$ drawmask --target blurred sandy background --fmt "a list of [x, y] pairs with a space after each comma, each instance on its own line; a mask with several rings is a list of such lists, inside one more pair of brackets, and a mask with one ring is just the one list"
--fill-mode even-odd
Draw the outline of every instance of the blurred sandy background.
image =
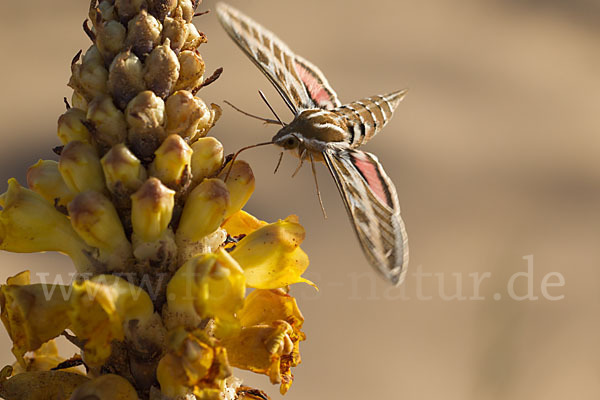
[[[410, 271], [404, 289], [392, 289], [371, 271], [361, 253], [336, 190], [323, 165], [318, 171], [329, 219], [323, 221], [308, 166], [293, 181], [289, 178], [297, 163], [288, 155], [278, 175], [271, 174], [279, 152], [271, 147], [246, 152], [257, 178], [257, 190], [246, 209], [267, 221], [298, 213], [308, 233], [303, 247], [312, 259], [307, 276], [322, 288], [318, 294], [308, 287], [293, 288], [306, 318], [307, 341], [301, 345], [303, 361], [287, 399], [564, 399], [598, 399], [600, 395], [600, 117], [600, 3], [594, 0], [536, 1], [463, 0], [459, 1], [244, 1], [231, 1], [280, 36], [290, 47], [322, 68], [344, 102], [409, 86], [410, 92], [388, 127], [365, 148], [377, 154], [397, 186], [412, 249]], [[68, 96], [69, 63], [76, 51], [89, 45], [81, 29], [88, 1], [4, 1], [0, 6], [0, 88], [0, 116], [3, 144], [0, 151], [1, 182], [14, 175], [23, 183], [25, 170], [39, 158], [54, 158], [56, 118], [64, 111], [62, 96]], [[224, 98], [251, 112], [268, 115], [256, 92], [262, 88], [288, 121], [291, 117], [266, 80], [225, 35], [212, 14], [197, 19], [196, 25], [210, 37], [201, 50], [209, 72], [222, 65], [226, 69], [219, 82], [200, 92], [205, 101], [221, 103]], [[225, 107], [225, 114], [213, 132], [229, 151], [270, 138], [276, 132]], [[1, 253], [1, 280], [28, 267], [34, 272], [69, 272], [69, 260], [58, 255], [18, 255]], [[527, 255], [533, 255], [533, 284], [536, 301], [518, 301], [508, 297], [507, 284], [514, 273], [527, 271]], [[556, 302], [544, 298], [540, 288], [544, 275], [554, 272], [564, 276], [564, 286], [548, 288], [550, 296], [565, 296]], [[247, 376], [247, 382], [265, 389], [275, 399], [280, 397], [264, 376]], [[13, 363], [7, 336], [2, 328], [0, 364]], [[471, 275], [492, 274], [482, 282], [477, 301]], [[456, 293], [456, 280], [461, 277], [463, 300], [443, 298]], [[517, 294], [527, 292], [525, 279], [518, 278]], [[423, 275], [421, 289], [414, 273], [420, 270]], [[206, 0], [202, 9], [215, 7], [213, 2]]]

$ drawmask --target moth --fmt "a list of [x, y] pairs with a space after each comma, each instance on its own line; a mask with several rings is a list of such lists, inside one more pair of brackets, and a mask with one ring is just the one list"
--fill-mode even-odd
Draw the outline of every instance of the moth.
[[301, 165], [304, 160], [310, 160], [314, 172], [314, 161], [324, 162], [331, 174], [340, 193], [352, 224], [366, 257], [372, 266], [393, 284], [399, 285], [404, 278], [408, 261], [408, 246], [406, 230], [400, 215], [400, 208], [396, 189], [375, 155], [359, 150], [360, 146], [366, 143], [379, 132], [390, 120], [394, 111], [405, 94], [406, 90], [366, 98], [343, 105], [322, 72], [313, 64], [293, 52], [275, 35], [244, 14], [229, 5], [219, 3], [216, 8], [218, 17], [226, 32], [272, 83], [294, 115], [294, 119], [279, 130], [269, 143], [297, 153]]

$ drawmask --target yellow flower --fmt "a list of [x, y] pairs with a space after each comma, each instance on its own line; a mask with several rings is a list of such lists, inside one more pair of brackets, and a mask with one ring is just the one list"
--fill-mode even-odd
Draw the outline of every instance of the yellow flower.
[[305, 339], [305, 335], [301, 330], [304, 319], [293, 297], [280, 290], [267, 290], [255, 289], [246, 299], [244, 307], [238, 314], [242, 327], [241, 335], [222, 341], [228, 352], [231, 365], [237, 367], [268, 375], [272, 383], [281, 383], [280, 391], [283, 395], [292, 384], [293, 376], [290, 369], [300, 364], [299, 342]]
[[245, 291], [245, 280], [243, 271], [234, 259], [221, 248], [215, 253], [204, 254], [192, 258], [179, 269], [169, 283], [167, 289], [167, 297], [170, 312], [191, 313], [197, 314], [201, 319], [214, 318], [216, 325], [215, 335], [220, 336], [228, 336], [239, 330], [239, 323], [234, 314], [243, 306]]
[[23, 356], [27, 351], [36, 350], [46, 342], [60, 335], [69, 325], [69, 320], [67, 313], [70, 307], [66, 293], [68, 293], [67, 287], [48, 287], [42, 284], [29, 284], [29, 272], [26, 271], [8, 280], [6, 285], [0, 286], [0, 300], [1, 312], [0, 317], [9, 334], [13, 343], [12, 351], [22, 368], [26, 366]]
[[305, 252], [299, 247], [305, 236], [304, 228], [298, 222], [297, 217], [291, 216], [283, 220], [263, 226], [243, 238], [231, 252], [231, 256], [237, 261], [244, 270], [247, 285], [254, 288], [267, 289], [273, 289], [283, 287], [295, 283], [304, 282], [314, 286], [312, 282], [300, 276], [308, 268], [309, 261]]
[[220, 394], [224, 388], [224, 380], [231, 375], [224, 348], [217, 346], [215, 340], [201, 331], [188, 332], [181, 328], [171, 332], [167, 340], [169, 351], [159, 362], [157, 370], [157, 377], [163, 394], [170, 397], [183, 396], [192, 393], [200, 399], [221, 399]]
[[130, 321], [137, 321], [142, 326], [153, 317], [153, 305], [148, 294], [141, 289], [114, 275], [98, 275], [89, 280], [74, 283], [69, 314], [71, 322], [71, 330], [76, 334], [78, 338], [85, 341], [84, 350], [84, 358], [88, 366], [99, 366], [111, 355], [111, 341], [116, 340], [123, 340], [125, 333], [124, 329]]
[[294, 344], [290, 336], [294, 333], [291, 325], [284, 321], [278, 320], [269, 325], [260, 325], [243, 328], [238, 336], [224, 339], [222, 342], [227, 351], [229, 361], [232, 366], [268, 375], [272, 384], [281, 384], [280, 391], [283, 395], [289, 388], [293, 379], [290, 369], [293, 365], [288, 360], [293, 357]]
[[[59, 356], [58, 352], [58, 348], [54, 340], [50, 340], [44, 344], [30, 355], [29, 354], [24, 357], [25, 365], [24, 367], [20, 364], [13, 365], [13, 375], [24, 372], [39, 371], [48, 371], [56, 367], [61, 363], [65, 361], [64, 357]], [[80, 373], [76, 366], [69, 368], [61, 369], [61, 371], [76, 373]]]
[[222, 224], [222, 228], [226, 230], [228, 234], [232, 237], [238, 237], [242, 235], [247, 235], [253, 232], [257, 229], [267, 224], [267, 223], [258, 219], [245, 211], [242, 210], [235, 213], [230, 217]]
[[92, 251], [75, 231], [72, 227], [68, 217], [58, 211], [40, 195], [28, 189], [24, 188], [14, 179], [9, 179], [8, 184], [8, 190], [0, 196], [0, 205], [3, 209], [0, 213], [0, 249], [13, 252], [26, 253], [46, 251], [58, 251], [69, 255], [80, 272], [90, 269], [90, 262], [85, 254]]

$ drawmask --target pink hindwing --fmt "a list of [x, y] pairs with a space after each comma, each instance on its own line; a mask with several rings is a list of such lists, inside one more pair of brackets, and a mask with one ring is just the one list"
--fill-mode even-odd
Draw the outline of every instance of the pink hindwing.
[[349, 216], [362, 247], [370, 262], [387, 278], [395, 284], [403, 282], [409, 255], [407, 237], [404, 225], [400, 215], [400, 209], [395, 187], [383, 169], [376, 156], [369, 153], [351, 149], [338, 149], [331, 147], [324, 152], [324, 158], [342, 197]]

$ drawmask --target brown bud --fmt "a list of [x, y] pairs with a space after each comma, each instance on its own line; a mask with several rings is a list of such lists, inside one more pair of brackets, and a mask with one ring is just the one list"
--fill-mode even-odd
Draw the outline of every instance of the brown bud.
[[177, 0], [147, 0], [149, 12], [157, 18], [161, 22], [166, 19], [166, 17], [172, 13], [175, 9], [177, 5]]
[[89, 102], [96, 96], [102, 94], [107, 93], [107, 87], [108, 71], [104, 66], [104, 62], [95, 45], [91, 46], [84, 56], [81, 64], [73, 64], [71, 68], [72, 74], [68, 84], [70, 87], [77, 91]]
[[161, 26], [159, 21], [145, 10], [143, 10], [128, 22], [128, 30], [126, 40], [126, 45], [131, 46], [134, 53], [140, 57], [144, 56], [151, 52], [154, 47], [160, 42]]
[[148, 89], [152, 90], [156, 95], [164, 99], [171, 94], [176, 83], [180, 75], [180, 65], [176, 54], [170, 47], [170, 40], [166, 39], [165, 44], [155, 47], [145, 61], [144, 80]]
[[128, 133], [128, 139], [132, 149], [140, 158], [145, 159], [152, 155], [159, 145], [167, 136], [164, 129], [165, 113], [165, 105], [162, 99], [154, 94], [152, 91], [146, 90], [138, 94], [127, 106], [125, 113], [126, 120], [129, 128]]
[[200, 86], [205, 69], [205, 65], [200, 54], [194, 51], [185, 50], [180, 53], [178, 58], [180, 66], [179, 80], [177, 82], [175, 86], [176, 90], [184, 89], [191, 90]]
[[182, 48], [185, 42], [188, 35], [187, 24], [183, 19], [181, 15], [181, 9], [177, 8], [174, 15], [168, 16], [164, 18], [162, 35], [163, 37], [163, 43], [166, 39], [170, 39], [170, 43], [171, 49], [177, 52]]
[[123, 21], [128, 21], [141, 11], [141, 9], [146, 7], [146, 0], [114, 0], [115, 5], [119, 18]]
[[120, 110], [116, 108], [112, 101], [111, 97], [107, 96], [100, 96], [95, 98], [89, 105], [87, 113], [87, 119], [93, 123], [94, 130], [93, 135], [97, 143], [104, 147], [109, 148], [116, 144], [125, 142], [127, 135], [127, 126], [124, 115]]
[[183, 50], [194, 50], [201, 44], [207, 42], [207, 38], [203, 33], [199, 33], [195, 26], [191, 23], [187, 24], [188, 35], [184, 44]]
[[143, 77], [143, 65], [137, 56], [128, 50], [118, 54], [110, 65], [109, 72], [108, 88], [113, 97], [116, 104], [120, 109], [124, 109], [132, 98], [145, 89], [145, 85]]
[[82, 94], [76, 90], [74, 90], [72, 95], [71, 98], [71, 105], [73, 108], [77, 108], [83, 110], [87, 112], [88, 106], [88, 101], [84, 98]]
[[59, 117], [58, 122], [58, 136], [62, 143], [65, 144], [75, 140], [89, 143], [91, 138], [89, 130], [84, 123], [86, 120], [86, 112], [78, 108], [72, 107]]
[[126, 28], [119, 22], [115, 20], [111, 20], [106, 22], [101, 23], [97, 26], [96, 43], [101, 54], [107, 62], [113, 59], [119, 52], [123, 48], [126, 35]]
[[114, 20], [116, 19], [116, 16], [115, 7], [112, 1], [102, 0], [98, 5], [98, 10], [100, 11], [102, 19], [105, 21]]
[[178, 7], [180, 7], [182, 11], [182, 16], [187, 22], [191, 22], [192, 19], [195, 12], [195, 8], [193, 3], [192, 0], [178, 0]]
[[167, 134], [177, 134], [185, 138], [193, 137], [196, 133], [196, 129], [200, 120], [204, 114], [202, 107], [198, 100], [189, 91], [179, 90], [167, 98], [165, 103], [166, 109], [166, 130]]

